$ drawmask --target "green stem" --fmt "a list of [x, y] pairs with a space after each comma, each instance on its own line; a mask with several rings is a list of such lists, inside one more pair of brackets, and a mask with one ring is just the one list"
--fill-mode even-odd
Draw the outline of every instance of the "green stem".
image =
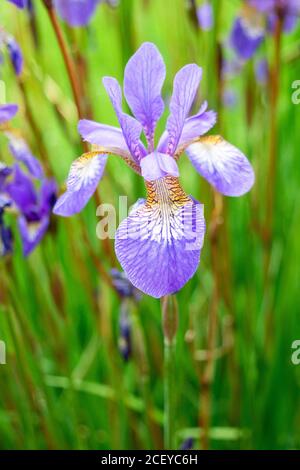
[[170, 344], [165, 338], [164, 345], [164, 373], [165, 377], [164, 386], [164, 447], [169, 450], [174, 448], [173, 440], [174, 436], [174, 390], [175, 392], [174, 383], [174, 365], [175, 347], [175, 343]]
[[161, 303], [164, 340], [164, 448], [170, 450], [174, 450], [175, 446], [174, 439], [176, 431], [175, 426], [175, 412], [176, 406], [175, 399], [176, 387], [174, 386], [175, 372], [176, 335], [178, 324], [178, 310], [176, 298], [175, 296], [163, 296]]

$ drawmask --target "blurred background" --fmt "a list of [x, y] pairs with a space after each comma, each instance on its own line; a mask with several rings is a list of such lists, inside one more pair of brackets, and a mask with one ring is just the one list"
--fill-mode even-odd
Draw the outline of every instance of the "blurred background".
[[[175, 448], [214, 449], [300, 449], [300, 366], [292, 358], [294, 341], [300, 340], [299, 301], [300, 166], [296, 153], [300, 146], [300, 95], [295, 82], [300, 79], [300, 22], [288, 25], [287, 1], [274, 12], [262, 12], [239, 0], [214, 0], [210, 2], [181, 0], [121, 0], [117, 2], [101, 2], [83, 27], [75, 27], [55, 9], [52, 20], [42, 1], [33, 0], [22, 9], [7, 0], [0, 0], [0, 73], [3, 102], [19, 104], [18, 114], [10, 123], [10, 132], [22, 140], [41, 163], [47, 178], [54, 178], [61, 192], [72, 161], [84, 151], [77, 131], [78, 113], [58, 36], [62, 37], [79, 82], [81, 115], [108, 124], [117, 125], [116, 118], [101, 81], [104, 75], [116, 76], [122, 83], [124, 66], [143, 41], [154, 41], [165, 59], [168, 72], [162, 94], [168, 103], [175, 73], [185, 64], [195, 62], [203, 68], [203, 77], [195, 108], [205, 99], [218, 114], [218, 122], [212, 133], [219, 133], [247, 155], [255, 169], [256, 183], [250, 193], [240, 198], [222, 198], [195, 172], [187, 157], [180, 158], [181, 181], [185, 191], [204, 203], [207, 231], [199, 269], [191, 281], [177, 294], [179, 317], [175, 364], [176, 382], [173, 437]], [[111, 156], [97, 195], [80, 214], [67, 220], [52, 215], [47, 233], [28, 256], [24, 256], [15, 210], [5, 210], [0, 225], [10, 226], [13, 244], [0, 259], [0, 336], [3, 362], [0, 366], [0, 449], [163, 449], [163, 342], [160, 301], [137, 293], [126, 281], [115, 258], [112, 239], [104, 242], [96, 237], [96, 206], [100, 200], [118, 207], [119, 195], [127, 195], [129, 206], [145, 194], [144, 182], [119, 159]], [[9, 134], [0, 131], [0, 160], [8, 165], [13, 163]], [[157, 131], [158, 136], [163, 132], [168, 111], [164, 112]], [[22, 50], [23, 66], [18, 65], [20, 53], [12, 38]]]

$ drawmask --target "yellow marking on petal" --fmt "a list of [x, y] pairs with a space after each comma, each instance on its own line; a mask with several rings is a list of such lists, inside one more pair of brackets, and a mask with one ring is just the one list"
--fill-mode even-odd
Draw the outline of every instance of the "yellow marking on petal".
[[210, 145], [216, 145], [222, 143], [224, 140], [222, 136], [218, 135], [207, 135], [209, 136], [205, 136], [197, 137], [193, 139], [181, 146], [179, 146], [175, 154], [174, 155], [175, 160], [177, 161], [184, 151], [191, 145], [197, 143], [207, 144]]

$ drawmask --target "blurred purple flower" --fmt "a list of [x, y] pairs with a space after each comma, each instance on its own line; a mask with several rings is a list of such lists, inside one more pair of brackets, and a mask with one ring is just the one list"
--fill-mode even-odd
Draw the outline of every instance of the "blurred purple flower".
[[49, 225], [51, 212], [56, 200], [56, 183], [52, 180], [43, 179], [38, 190], [29, 174], [25, 174], [18, 164], [15, 164], [13, 171], [13, 176], [5, 186], [5, 191], [20, 213], [18, 224], [23, 246], [23, 251], [25, 256], [29, 255], [35, 247], [39, 244], [45, 233]]
[[[13, 242], [11, 229], [10, 228], [5, 226], [4, 219], [4, 212], [5, 208], [9, 206], [10, 202], [7, 198], [3, 197], [0, 192], [0, 257], [2, 257], [12, 252], [12, 248]], [[0, 173], [1, 171], [1, 166], [0, 167]], [[1, 165], [1, 161], [0, 164]]]
[[116, 6], [117, 2], [116, 0], [54, 0], [54, 5], [60, 17], [72, 27], [79, 27], [87, 25], [90, 21], [96, 10], [98, 3], [107, 3], [112, 6]]
[[126, 363], [130, 359], [132, 352], [131, 326], [129, 316], [128, 305], [126, 301], [122, 301], [121, 303], [119, 323], [119, 348], [121, 355]]
[[263, 40], [265, 35], [264, 31], [260, 27], [256, 28], [251, 24], [247, 22], [247, 19], [241, 17], [237, 17], [233, 25], [230, 36], [230, 43], [232, 47], [238, 56], [244, 60], [250, 59], [255, 53], [258, 48], [261, 44]]
[[9, 139], [9, 148], [11, 152], [15, 159], [22, 162], [27, 168], [32, 177], [34, 177], [38, 179], [42, 179], [44, 175], [43, 169], [41, 164], [32, 154], [28, 146], [25, 141], [21, 138], [17, 138], [11, 134], [8, 133]]
[[14, 4], [19, 8], [25, 8], [27, 4], [27, 0], [8, 0], [9, 2]]
[[[147, 190], [147, 200], [139, 199], [127, 218], [122, 221], [116, 233], [115, 250], [121, 265], [131, 283], [142, 292], [157, 298], [176, 292], [193, 276], [198, 266], [205, 233], [205, 223], [202, 204], [186, 194], [180, 185], [177, 160], [185, 150], [195, 169], [218, 191], [229, 196], [239, 196], [249, 191], [254, 182], [254, 172], [247, 158], [237, 149], [219, 136], [200, 137], [213, 127], [216, 121], [216, 113], [207, 110], [207, 103], [203, 103], [196, 115], [188, 116], [195, 99], [202, 75], [202, 69], [195, 64], [186, 65], [175, 76], [172, 96], [170, 102], [170, 113], [165, 130], [155, 150], [154, 137], [156, 125], [164, 110], [161, 92], [166, 73], [164, 61], [155, 45], [145, 42], [126, 64], [124, 80], [124, 94], [135, 118], [122, 111], [122, 93], [120, 85], [114, 77], [104, 77], [103, 82], [119, 120], [120, 128], [85, 120], [79, 121], [79, 132], [85, 140], [100, 148], [85, 154], [73, 162], [67, 182], [67, 190], [56, 203], [54, 213], [64, 216], [70, 216], [82, 210], [95, 191], [104, 171], [108, 154], [120, 155], [132, 169], [144, 178]], [[143, 129], [147, 143], [147, 149], [139, 138]]]
[[207, 31], [211, 30], [213, 27], [214, 20], [213, 13], [213, 9], [211, 3], [206, 2], [202, 4], [202, 5], [198, 7], [197, 12], [197, 17], [199, 25], [202, 30]]
[[225, 88], [224, 92], [222, 97], [223, 105], [228, 108], [232, 108], [236, 106], [237, 104], [237, 95], [235, 90], [231, 88]]
[[96, 9], [99, 0], [54, 0], [54, 5], [60, 17], [65, 21], [71, 26], [83, 26], [88, 24]]
[[268, 61], [265, 59], [259, 59], [255, 64], [255, 73], [256, 81], [259, 83], [264, 85], [265, 84], [268, 82], [269, 74], [269, 70]]
[[286, 33], [290, 32], [295, 28], [296, 23], [300, 16], [300, 0], [248, 0], [248, 4], [256, 9], [266, 15], [269, 27], [269, 31], [273, 32], [276, 24], [277, 18], [281, 18], [283, 24], [283, 28]]
[[122, 298], [131, 298], [135, 300], [135, 301], [139, 301], [141, 298], [142, 293], [132, 285], [127, 276], [126, 273], [114, 268], [114, 269], [111, 270], [111, 275], [113, 282], [114, 287]]
[[15, 71], [16, 75], [20, 75], [22, 71], [23, 65], [23, 56], [19, 45], [16, 41], [12, 36], [8, 36], [6, 41], [8, 53], [9, 53], [10, 59]]
[[0, 32], [0, 49], [6, 48], [10, 59], [14, 69], [16, 75], [20, 75], [22, 71], [23, 65], [23, 57], [21, 49], [19, 45], [13, 36], [12, 36], [5, 31], [1, 29]]
[[184, 440], [180, 447], [180, 450], [192, 450], [194, 445], [194, 439], [190, 437], [186, 439], [185, 438], [185, 442]]
[[7, 104], [3, 105], [0, 105], [0, 124], [2, 124], [8, 121], [13, 118], [16, 114], [18, 110], [18, 106], [15, 104]]

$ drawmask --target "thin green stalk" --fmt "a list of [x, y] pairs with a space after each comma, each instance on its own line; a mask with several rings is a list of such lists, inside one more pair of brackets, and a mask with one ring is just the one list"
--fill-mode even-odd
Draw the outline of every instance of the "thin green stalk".
[[176, 339], [176, 335], [178, 324], [178, 310], [176, 298], [175, 296], [163, 296], [161, 303], [164, 340], [164, 448], [170, 450], [175, 448], [174, 438], [176, 431], [175, 427], [176, 389], [174, 381], [175, 377], [175, 361]]

